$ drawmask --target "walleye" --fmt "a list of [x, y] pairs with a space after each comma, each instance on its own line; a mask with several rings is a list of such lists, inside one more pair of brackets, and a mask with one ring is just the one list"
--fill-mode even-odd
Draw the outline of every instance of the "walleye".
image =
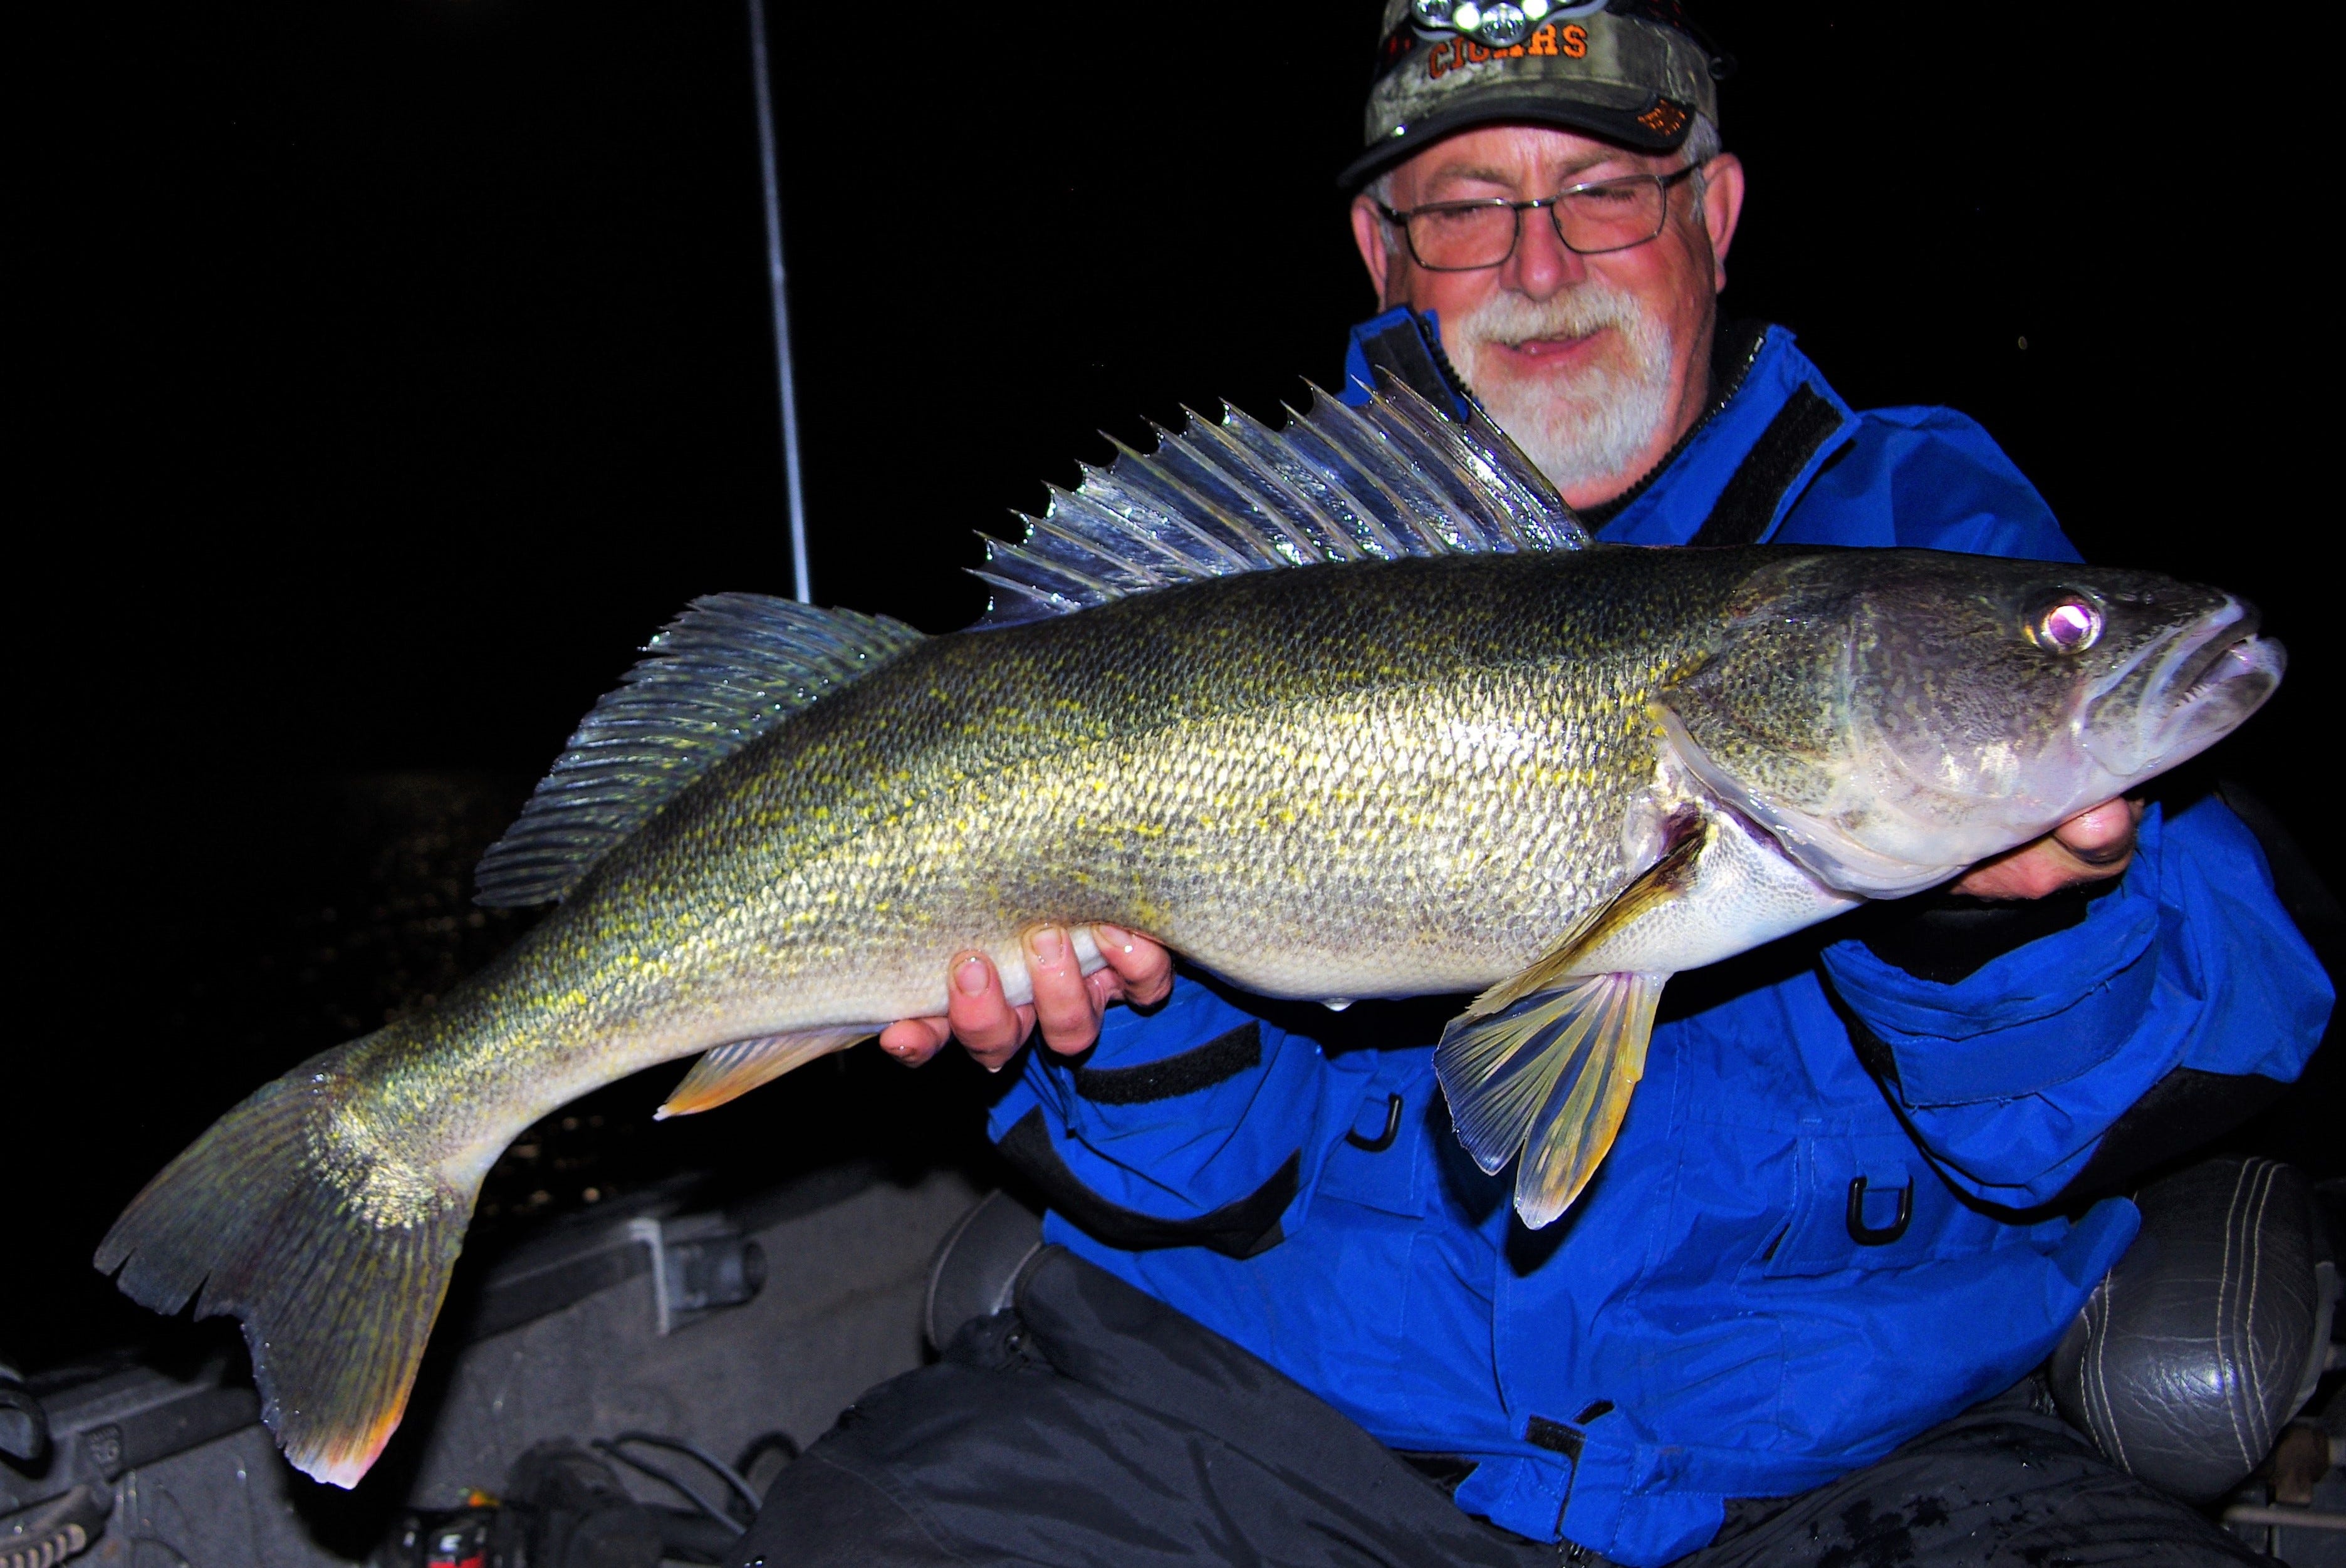
[[297, 1467], [346, 1487], [365, 1472], [399, 1420], [484, 1172], [517, 1131], [585, 1091], [658, 1063], [700, 1053], [663, 1114], [710, 1107], [900, 1017], [943, 1013], [951, 956], [982, 948], [1023, 999], [1022, 932], [1044, 921], [1069, 925], [1090, 965], [1095, 921], [1144, 931], [1252, 992], [1325, 1000], [1481, 990], [1435, 1058], [1459, 1136], [1486, 1171], [1516, 1160], [1515, 1207], [1530, 1226], [1551, 1224], [1586, 1186], [1620, 1125], [1668, 976], [1763, 943], [1861, 901], [1923, 889], [2189, 757], [2239, 725], [2277, 686], [2283, 656], [2236, 599], [2142, 573], [1906, 551], [1657, 550], [1591, 545], [1561, 502], [1494, 429], [1455, 424], [1392, 386], [1365, 411], [1324, 400], [1278, 432], [1236, 414], [1187, 427], [1058, 493], [1021, 545], [988, 544], [994, 606], [972, 632], [926, 638], [892, 621], [740, 594], [697, 601], [588, 718], [478, 877], [484, 902], [560, 904], [519, 943], [434, 1008], [313, 1057], [225, 1115], [133, 1201], [97, 1255], [139, 1302], [241, 1319], [270, 1425]]

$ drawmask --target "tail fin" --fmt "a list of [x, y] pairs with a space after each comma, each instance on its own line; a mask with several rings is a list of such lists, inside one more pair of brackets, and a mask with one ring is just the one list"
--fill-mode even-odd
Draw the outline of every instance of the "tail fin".
[[438, 1173], [397, 1160], [337, 1112], [349, 1105], [347, 1078], [334, 1069], [349, 1045], [311, 1059], [230, 1111], [148, 1185], [110, 1229], [94, 1260], [137, 1302], [172, 1314], [198, 1296], [198, 1316], [232, 1315], [241, 1321], [261, 1396], [263, 1416], [292, 1464], [321, 1481], [352, 1488], [377, 1458], [401, 1419], [478, 1189], [456, 1191]]

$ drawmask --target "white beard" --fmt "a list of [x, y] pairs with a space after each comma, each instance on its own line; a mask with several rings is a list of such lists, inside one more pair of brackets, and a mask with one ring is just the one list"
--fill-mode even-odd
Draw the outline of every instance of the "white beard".
[[[1674, 345], [1667, 324], [1647, 311], [1635, 295], [1593, 278], [1543, 302], [1503, 290], [1474, 311], [1443, 324], [1445, 345], [1459, 372], [1494, 420], [1561, 492], [1606, 481], [1631, 481], [1639, 476], [1627, 472], [1647, 451], [1667, 416]], [[1609, 327], [1616, 330], [1621, 358], [1569, 374], [1511, 377], [1497, 372], [1490, 351], [1494, 345], [1515, 346], [1533, 339], [1580, 337]]]

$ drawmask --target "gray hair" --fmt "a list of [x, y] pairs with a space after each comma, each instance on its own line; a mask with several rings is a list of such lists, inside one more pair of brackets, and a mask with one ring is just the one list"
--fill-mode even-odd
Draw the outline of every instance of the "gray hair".
[[[1716, 121], [1708, 116], [1698, 113], [1679, 152], [1698, 169], [1720, 155], [1724, 151], [1721, 134]], [[1362, 191], [1386, 209], [1392, 208], [1392, 181], [1397, 169], [1389, 168], [1368, 182]], [[1400, 254], [1404, 246], [1399, 227], [1380, 217], [1380, 227], [1389, 256]], [[1698, 172], [1691, 181], [1694, 201], [1699, 204], [1705, 190], [1705, 179]]]
[[1679, 149], [1691, 164], [1699, 167], [1720, 156], [1724, 150], [1722, 137], [1717, 123], [1708, 115], [1697, 114], [1688, 135]]

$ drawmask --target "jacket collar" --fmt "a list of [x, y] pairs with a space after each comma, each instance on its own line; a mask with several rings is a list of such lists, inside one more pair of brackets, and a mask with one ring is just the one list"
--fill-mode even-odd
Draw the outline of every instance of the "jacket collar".
[[1795, 345], [1794, 334], [1779, 325], [1760, 330], [1756, 349], [1725, 396], [1651, 474], [1615, 504], [1596, 533], [1605, 542], [1656, 545], [1689, 544], [1734, 487], [1733, 504], [1755, 508], [1745, 543], [1769, 539], [1817, 473], [1855, 433], [1858, 417]]

